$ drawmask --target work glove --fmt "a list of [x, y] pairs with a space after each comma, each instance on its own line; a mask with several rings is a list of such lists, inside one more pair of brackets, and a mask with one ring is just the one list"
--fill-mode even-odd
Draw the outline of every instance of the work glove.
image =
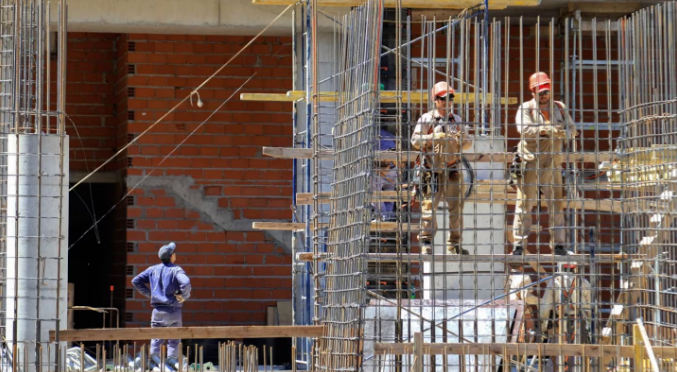
[[565, 131], [552, 126], [550, 126], [543, 128], [540, 132], [541, 136], [544, 136], [556, 138], [566, 138], [566, 133]]
[[433, 139], [436, 141], [441, 141], [453, 139], [455, 138], [451, 135], [447, 134], [443, 132], [433, 133]]

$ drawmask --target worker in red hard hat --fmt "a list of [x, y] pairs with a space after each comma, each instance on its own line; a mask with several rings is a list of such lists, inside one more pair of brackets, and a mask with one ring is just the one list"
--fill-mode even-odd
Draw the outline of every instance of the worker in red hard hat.
[[516, 160], [511, 166], [511, 175], [517, 186], [517, 199], [513, 227], [514, 244], [513, 255], [522, 255], [532, 226], [531, 212], [539, 201], [539, 188], [542, 193], [550, 217], [551, 247], [555, 255], [566, 255], [570, 253], [566, 247], [565, 218], [564, 211], [566, 203], [562, 179], [563, 145], [567, 138], [574, 138], [578, 134], [566, 107], [562, 102], [551, 100], [551, 80], [545, 72], [536, 72], [530, 78], [528, 84], [534, 99], [522, 104], [518, 110], [515, 119], [518, 132], [522, 135], [517, 148]]
[[468, 250], [461, 248], [462, 238], [464, 197], [467, 185], [462, 184], [462, 164], [460, 160], [460, 151], [470, 149], [471, 143], [466, 126], [462, 124], [461, 117], [453, 113], [451, 105], [454, 99], [455, 91], [445, 82], [437, 82], [432, 89], [431, 96], [436, 109], [422, 115], [418, 121], [412, 135], [411, 142], [414, 148], [422, 152], [417, 159], [417, 178], [415, 183], [416, 193], [422, 196], [421, 208], [422, 212], [421, 220], [422, 227], [418, 237], [422, 247], [422, 252], [426, 254], [433, 254], [433, 240], [437, 229], [436, 218], [437, 205], [443, 199], [447, 202], [449, 217], [449, 225], [450, 233], [447, 240], [447, 249], [450, 254], [468, 254]]

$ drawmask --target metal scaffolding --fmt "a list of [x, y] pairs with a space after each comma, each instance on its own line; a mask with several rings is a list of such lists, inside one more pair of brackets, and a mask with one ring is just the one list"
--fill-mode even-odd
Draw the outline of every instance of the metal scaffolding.
[[[674, 46], [677, 30], [675, 2], [667, 2], [614, 21], [585, 20], [578, 15], [526, 23], [523, 18], [491, 19], [487, 1], [445, 19], [413, 18], [400, 1], [389, 2], [383, 10], [373, 0], [340, 17], [314, 0], [295, 5], [293, 21], [296, 90], [279, 97], [249, 95], [247, 99], [294, 101], [295, 148], [264, 148], [264, 155], [294, 159], [294, 220], [290, 223], [255, 223], [257, 229], [293, 230], [295, 324], [325, 325], [324, 337], [296, 339], [297, 362], [311, 370], [489, 370], [501, 368], [525, 370], [646, 368], [665, 371], [674, 367], [675, 328], [674, 265], [672, 218], [675, 175], [676, 56]], [[429, 147], [416, 145], [415, 128], [436, 112], [435, 83], [446, 82], [455, 90], [453, 100], [444, 95], [443, 107], [457, 115], [432, 125]], [[543, 104], [538, 91], [532, 95], [529, 78], [538, 71], [548, 74], [549, 99]], [[333, 26], [333, 31], [320, 31], [317, 25], [324, 20]], [[422, 170], [419, 165], [429, 156], [434, 166]], [[540, 116], [527, 126], [523, 120], [534, 112]], [[378, 76], [367, 75], [376, 60]], [[547, 129], [531, 133], [529, 125]], [[436, 224], [430, 243], [425, 241]], [[469, 255], [454, 254], [465, 248]]]

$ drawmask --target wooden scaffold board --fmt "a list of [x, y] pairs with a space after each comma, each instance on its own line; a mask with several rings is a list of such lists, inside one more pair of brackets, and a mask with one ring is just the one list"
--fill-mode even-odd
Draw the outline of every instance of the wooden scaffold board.
[[[262, 154], [271, 157], [285, 159], [313, 159], [313, 150], [308, 148], [263, 147]], [[572, 161], [596, 163], [604, 161], [612, 161], [616, 155], [612, 152], [599, 152], [595, 153], [587, 152], [589, 153], [570, 154], [563, 156], [566, 162]], [[514, 157], [513, 153], [469, 153], [461, 153], [467, 159], [472, 162], [508, 162], [512, 161]], [[376, 156], [376, 160], [387, 161], [398, 161], [398, 154], [394, 151], [377, 151]], [[400, 160], [405, 161], [413, 161], [422, 153], [415, 151], [402, 151]], [[333, 154], [333, 150], [329, 149], [319, 151], [319, 158], [325, 160], [332, 159]]]
[[[477, 0], [435, 0], [433, 4], [427, 0], [403, 0], [400, 5], [404, 8], [424, 9], [428, 8], [445, 9], [466, 9], [477, 5]], [[504, 9], [509, 6], [535, 6], [539, 5], [541, 0], [489, 0], [489, 9]], [[355, 0], [318, 0], [318, 6], [351, 7], [363, 5], [363, 1]], [[292, 0], [252, 0], [252, 4], [259, 5], [293, 5], [298, 1]], [[396, 0], [385, 0], [384, 7], [389, 8], [396, 7]]]
[[[445, 354], [452, 355], [525, 355], [560, 356], [601, 357], [616, 357], [631, 358], [635, 356], [635, 346], [608, 345], [578, 344], [534, 343], [423, 343], [421, 350], [424, 355], [441, 355]], [[384, 355], [403, 355], [414, 354], [415, 343], [384, 343], [376, 342], [375, 347], [375, 354]], [[661, 347], [653, 346], [653, 350], [657, 358], [668, 359], [675, 358], [677, 354], [677, 347]]]
[[[323, 326], [215, 326], [211, 327], [185, 327], [163, 328], [121, 328], [99, 329], [65, 330], [59, 330], [59, 341], [95, 341], [128, 340], [171, 339], [211, 339], [226, 338], [230, 339], [247, 338], [274, 338], [297, 337], [320, 337], [323, 333]], [[50, 330], [50, 342], [56, 341], [56, 334], [55, 330]]]
[[[589, 255], [577, 254], [565, 256], [557, 256], [549, 254], [540, 255], [538, 254], [528, 254], [517, 256], [506, 254], [492, 254], [466, 255], [444, 254], [432, 254], [428, 255], [413, 253], [405, 253], [401, 254], [393, 253], [370, 253], [366, 256], [368, 262], [466, 262], [470, 263], [481, 262], [527, 263], [532, 261], [536, 262], [540, 260], [540, 264], [575, 263], [582, 265], [587, 265], [593, 263], [618, 263], [628, 259], [629, 255], [625, 254], [599, 254], [592, 258]], [[309, 252], [296, 253], [296, 261], [303, 262], [309, 262], [313, 261], [314, 254]], [[323, 261], [327, 260], [326, 255], [319, 255], [318, 260]]]
[[[290, 91], [285, 94], [265, 93], [240, 93], [240, 100], [245, 101], [284, 102], [293, 102], [305, 100], [306, 94], [304, 91]], [[427, 103], [428, 95], [428, 91], [418, 91], [410, 93], [406, 91], [402, 93], [402, 103], [412, 102], [412, 104], [422, 103]], [[482, 94], [466, 93], [455, 93], [455, 103], [474, 103], [482, 100]], [[396, 103], [398, 98], [395, 91], [379, 91], [379, 101], [382, 103]], [[320, 92], [318, 96], [321, 102], [334, 102], [338, 99], [336, 93], [330, 92]], [[501, 105], [509, 104], [512, 105], [519, 103], [516, 97], [501, 97], [500, 102]], [[487, 94], [487, 104], [493, 103], [493, 94]]]

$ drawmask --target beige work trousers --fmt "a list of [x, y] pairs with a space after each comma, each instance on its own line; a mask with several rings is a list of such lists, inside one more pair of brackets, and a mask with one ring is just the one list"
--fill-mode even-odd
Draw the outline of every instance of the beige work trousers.
[[423, 200], [421, 204], [421, 209], [422, 213], [421, 220], [422, 227], [418, 237], [419, 241], [428, 240], [432, 241], [437, 230], [436, 211], [441, 200], [445, 200], [448, 208], [449, 227], [450, 231], [447, 241], [448, 246], [460, 246], [462, 240], [463, 214], [464, 198], [467, 186], [463, 184], [463, 178], [460, 164], [458, 171], [453, 179], [449, 179], [449, 171], [440, 172], [434, 180], [438, 183], [437, 192], [422, 193]]
[[566, 203], [563, 197], [564, 193], [562, 178], [562, 170], [560, 165], [553, 161], [556, 156], [550, 155], [537, 155], [534, 161], [526, 162], [523, 174], [517, 185], [517, 197], [513, 227], [514, 245], [521, 245], [525, 248], [532, 224], [532, 217], [531, 212], [538, 202], [539, 188], [543, 191], [543, 199], [546, 203], [549, 215], [550, 237], [551, 246], [566, 243], [565, 224], [565, 216], [564, 211]]

